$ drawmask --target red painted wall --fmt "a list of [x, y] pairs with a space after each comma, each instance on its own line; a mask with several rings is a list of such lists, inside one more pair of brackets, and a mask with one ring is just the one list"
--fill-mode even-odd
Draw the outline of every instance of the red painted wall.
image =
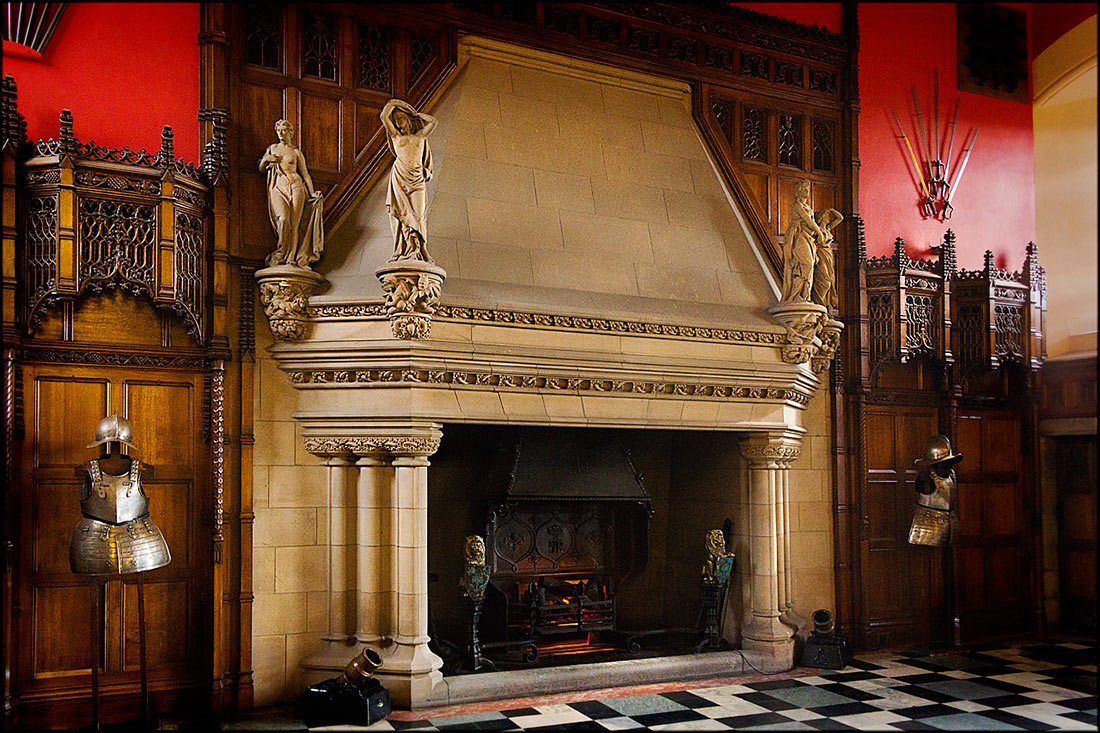
[[[985, 249], [993, 250], [998, 266], [1019, 269], [1027, 242], [1035, 238], [1033, 141], [1031, 105], [956, 91], [956, 8], [952, 3], [859, 3], [861, 113], [859, 122], [860, 212], [864, 219], [869, 256], [892, 253], [895, 236], [904, 238], [910, 256], [921, 256], [941, 241], [948, 226], [956, 232], [960, 267], [979, 269]], [[965, 133], [980, 126], [980, 134], [952, 205], [956, 208], [950, 223], [922, 216], [913, 165], [896, 129], [891, 110], [896, 109], [915, 148], [916, 129], [910, 85], [916, 84], [925, 122], [930, 128], [933, 70], [939, 68], [941, 135], [950, 118], [956, 95], [961, 95], [959, 124], [952, 156], [952, 170], [958, 161]], [[841, 32], [841, 7], [839, 3], [764, 3], [736, 3], [740, 6]], [[1082, 12], [1080, 7], [1067, 7], [1054, 12], [1043, 22], [1064, 25]], [[1042, 11], [1028, 2], [1006, 5], [1029, 12], [1029, 22]], [[1043, 24], [1036, 20], [1036, 34]]]
[[159, 149], [162, 125], [172, 125], [177, 157], [197, 162], [199, 154], [199, 52], [197, 42], [199, 27], [198, 3], [70, 3], [40, 61], [5, 51], [3, 58], [4, 74], [11, 74], [17, 82], [20, 112], [28, 119], [28, 135], [34, 140], [58, 137], [58, 119], [62, 107], [72, 109], [76, 138], [112, 147]]
[[1078, 25], [1086, 19], [1097, 14], [1097, 6], [1093, 3], [1050, 3], [1033, 3], [1033, 56], [1037, 57], [1064, 34]]
[[[999, 266], [1015, 271], [1021, 266], [1026, 245], [1035, 235], [1032, 111], [1030, 103], [1011, 102], [956, 90], [956, 7], [947, 3], [859, 3], [861, 112], [859, 121], [860, 183], [860, 209], [865, 222], [868, 255], [872, 256], [890, 253], [895, 236], [905, 238], [911, 256], [919, 256], [941, 241], [948, 226], [956, 233], [961, 268], [981, 268], [983, 252], [991, 248]], [[934, 69], [939, 68], [941, 132], [953, 109], [956, 95], [961, 95], [959, 122], [951, 165], [954, 170], [965, 132], [981, 127], [969, 164], [952, 200], [954, 214], [949, 223], [921, 216], [914, 169], [896, 129], [891, 110], [897, 109], [913, 147], [916, 134], [911, 87], [916, 84], [925, 122], [929, 125]], [[1008, 7], [1030, 11], [1030, 4], [1015, 4]]]

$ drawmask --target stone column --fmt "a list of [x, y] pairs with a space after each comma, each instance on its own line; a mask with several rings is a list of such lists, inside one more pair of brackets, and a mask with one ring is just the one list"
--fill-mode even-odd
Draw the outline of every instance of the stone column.
[[780, 618], [787, 606], [786, 573], [781, 579], [780, 568], [786, 568], [785, 542], [786, 494], [785, 487], [790, 462], [800, 454], [801, 437], [787, 433], [755, 433], [742, 440], [740, 446], [749, 468], [749, 568], [747, 594], [751, 599], [751, 612], [742, 629], [742, 647], [750, 664], [761, 671], [770, 673], [789, 669], [794, 666], [794, 629]]
[[384, 638], [391, 638], [396, 618], [391, 612], [391, 595], [395, 605], [397, 588], [391, 573], [394, 563], [390, 561], [388, 548], [395, 544], [389, 534], [394, 524], [392, 514], [394, 510], [394, 471], [388, 459], [379, 453], [360, 457], [357, 463], [359, 470], [356, 503], [356, 542], [357, 560], [356, 639], [362, 644], [378, 645]]
[[394, 456], [392, 463], [395, 500], [391, 537], [397, 544], [391, 545], [390, 570], [396, 581], [396, 624], [391, 629], [393, 643], [381, 648], [383, 665], [376, 675], [388, 689], [395, 705], [402, 707], [416, 707], [431, 696], [432, 690], [442, 679], [442, 660], [428, 648], [427, 532], [428, 486], [428, 457], [438, 448], [439, 438], [403, 438], [390, 441], [389, 449]]
[[356, 652], [355, 617], [348, 611], [354, 609], [354, 597], [349, 593], [356, 558], [349, 552], [352, 539], [348, 533], [347, 513], [353, 505], [351, 498], [357, 470], [353, 456], [329, 456], [326, 461], [328, 468], [328, 564], [327, 631], [322, 634], [319, 650], [301, 661], [304, 684], [311, 684], [331, 676], [332, 670], [340, 670]]
[[[795, 599], [793, 588], [793, 572], [791, 560], [790, 490], [790, 470], [784, 470], [780, 473], [782, 490], [779, 502], [782, 508], [783, 526], [781, 555], [783, 559], [784, 572], [783, 577], [784, 587], [783, 602], [781, 606], [781, 620], [794, 627], [797, 633], [802, 631], [806, 624], [806, 619], [794, 609]], [[786, 465], [789, 469], [789, 460]]]

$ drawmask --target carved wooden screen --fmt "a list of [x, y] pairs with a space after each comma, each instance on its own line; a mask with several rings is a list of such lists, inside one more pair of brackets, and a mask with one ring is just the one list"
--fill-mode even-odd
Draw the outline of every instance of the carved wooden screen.
[[[147, 661], [155, 705], [198, 705], [206, 699], [204, 662], [208, 664], [210, 544], [199, 517], [209, 516], [209, 446], [202, 441], [203, 377], [191, 371], [42, 364], [28, 364], [23, 369], [26, 421], [21, 460], [22, 515], [18, 619], [21, 725], [86, 724], [90, 718], [87, 696], [90, 673], [91, 641], [89, 634], [91, 591], [86, 578], [72, 574], [68, 559], [69, 538], [80, 517], [80, 479], [73, 468], [96, 456], [96, 451], [85, 449], [100, 418], [114, 410], [130, 419], [140, 459], [154, 466], [153, 477], [142, 477], [152, 520], [161, 528], [170, 549], [171, 564], [146, 574]], [[107, 582], [100, 600], [101, 688], [105, 693], [102, 716], [107, 720], [131, 715], [119, 707], [118, 694], [135, 694], [139, 680], [136, 576], [130, 575]]]

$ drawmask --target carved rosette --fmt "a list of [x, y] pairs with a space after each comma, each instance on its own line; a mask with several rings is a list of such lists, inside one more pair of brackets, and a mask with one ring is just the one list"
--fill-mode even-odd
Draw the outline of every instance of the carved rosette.
[[787, 302], [778, 304], [768, 309], [769, 314], [786, 329], [786, 343], [781, 347], [782, 361], [793, 364], [803, 364], [809, 362], [813, 371], [819, 374], [827, 369], [836, 351], [838, 345], [843, 323], [830, 317], [826, 307], [815, 303], [807, 302]]
[[258, 270], [255, 275], [260, 291], [260, 301], [264, 308], [272, 334], [277, 341], [297, 341], [306, 337], [310, 321], [308, 309], [309, 297], [317, 292], [324, 280], [323, 276], [308, 269], [291, 265], [281, 265]]
[[385, 295], [384, 310], [389, 319], [394, 337], [402, 339], [425, 339], [429, 337], [432, 317], [438, 305], [442, 284], [446, 276], [446, 270], [433, 264], [417, 260], [402, 260], [388, 262], [375, 270]]

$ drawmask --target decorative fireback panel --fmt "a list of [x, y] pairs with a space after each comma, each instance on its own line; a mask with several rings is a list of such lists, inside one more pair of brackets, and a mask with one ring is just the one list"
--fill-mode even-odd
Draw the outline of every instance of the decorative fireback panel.
[[611, 566], [610, 549], [614, 547], [614, 529], [609, 516], [597, 502], [550, 502], [524, 505], [504, 504], [495, 513], [489, 564], [492, 575], [498, 577], [528, 577], [570, 573], [605, 574]]
[[28, 196], [26, 245], [21, 256], [23, 319], [24, 329], [31, 334], [40, 324], [44, 309], [63, 300], [73, 300], [83, 292], [114, 288], [150, 298], [155, 305], [177, 312], [195, 342], [203, 345], [206, 319], [206, 284], [209, 274], [206, 220], [209, 192], [204, 173], [194, 165], [175, 159], [171, 128], [164, 127], [161, 150], [155, 152], [109, 149], [75, 140], [71, 112], [62, 111], [60, 140], [39, 141], [25, 167]]

